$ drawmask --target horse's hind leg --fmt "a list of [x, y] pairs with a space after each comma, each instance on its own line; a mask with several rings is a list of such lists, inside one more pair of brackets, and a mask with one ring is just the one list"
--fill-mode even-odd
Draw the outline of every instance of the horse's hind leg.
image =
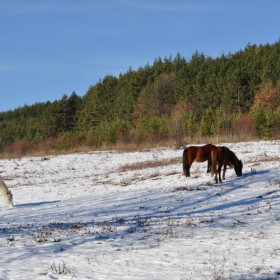
[[191, 176], [189, 174], [188, 156], [188, 149], [185, 149], [183, 153], [183, 162], [182, 160], [183, 166], [183, 175], [187, 177]]
[[190, 169], [192, 164], [194, 160], [195, 159], [191, 159], [189, 158], [186, 164], [186, 177], [190, 177]]
[[187, 162], [183, 162], [183, 175], [187, 177], [190, 177], [190, 167], [188, 163]]
[[214, 180], [217, 184], [218, 183], [217, 174], [218, 173], [215, 173]]
[[185, 165], [186, 168], [185, 170], [186, 174], [185, 172], [186, 177], [190, 177], [190, 167], [187, 163], [186, 166]]
[[188, 150], [186, 149], [183, 154], [183, 173], [186, 177], [190, 177], [190, 168], [192, 164], [192, 160], [190, 160], [188, 152]]
[[192, 162], [188, 160], [187, 161], [185, 164], [185, 175], [186, 177], [190, 177], [190, 168], [192, 164]]
[[218, 183], [220, 181], [221, 182], [220, 170], [220, 166], [218, 164], [218, 167], [214, 173], [215, 174], [214, 179], [215, 183]]

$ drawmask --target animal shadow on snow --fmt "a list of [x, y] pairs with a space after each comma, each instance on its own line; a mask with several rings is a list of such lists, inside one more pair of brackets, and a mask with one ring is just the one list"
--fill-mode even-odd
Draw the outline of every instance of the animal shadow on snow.
[[60, 201], [61, 200], [57, 200], [53, 201], [45, 201], [30, 203], [20, 204], [16, 204], [16, 207], [34, 207], [46, 205], [51, 204], [59, 203]]
[[226, 179], [221, 182], [217, 184], [215, 183], [216, 186], [222, 184], [222, 185], [226, 185], [228, 182], [231, 186], [232, 183], [236, 184], [235, 183], [241, 182], [245, 179], [249, 178], [250, 177], [262, 175], [268, 174], [271, 171], [269, 170], [261, 170], [259, 171], [255, 170], [252, 172], [253, 171], [245, 172], [241, 175], [243, 176], [238, 177], [234, 174], [229, 176], [228, 177], [226, 173]]
[[[244, 188], [246, 184], [247, 179], [252, 177], [253, 181], [251, 181], [252, 184], [255, 180], [259, 182], [264, 182], [268, 179], [262, 175], [269, 174], [270, 170], [262, 170], [254, 173], [250, 172], [243, 173], [241, 177], [230, 176], [228, 180], [223, 181], [222, 183], [214, 184], [214, 186], [219, 186], [222, 188], [224, 187], [225, 189], [218, 192], [209, 196], [205, 197], [205, 199], [200, 199], [196, 201], [191, 202], [188, 206], [195, 205], [204, 201], [205, 202], [211, 200], [217, 196], [223, 196], [228, 195], [236, 190]], [[222, 204], [207, 208], [207, 207], [200, 210], [191, 211], [192, 214], [199, 214], [206, 213], [210, 211], [220, 210], [224, 210], [229, 209], [238, 205], [241, 206], [252, 205], [260, 201], [261, 198], [269, 194], [269, 192], [264, 194], [257, 198], [256, 197], [240, 199], [239, 201], [235, 201], [226, 203], [222, 203]], [[254, 176], [256, 177], [254, 180]], [[246, 180], [245, 182], [244, 184], [244, 180]]]

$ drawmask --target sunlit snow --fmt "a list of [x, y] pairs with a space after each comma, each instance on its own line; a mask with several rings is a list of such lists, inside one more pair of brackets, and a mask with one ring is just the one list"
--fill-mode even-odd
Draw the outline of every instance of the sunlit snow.
[[280, 141], [260, 141], [224, 144], [230, 148], [243, 162], [243, 177], [236, 177], [233, 169], [227, 170], [225, 181], [217, 185], [206, 171], [206, 163], [194, 163], [191, 168], [191, 178], [187, 178], [182, 175], [182, 149], [162, 148], [131, 152], [112, 151], [83, 153], [59, 156], [27, 157], [16, 159], [0, 160], [0, 174], [13, 194], [15, 207], [7, 208], [0, 196], [1, 217], [0, 222], [0, 279], [167, 279], [280, 279]]

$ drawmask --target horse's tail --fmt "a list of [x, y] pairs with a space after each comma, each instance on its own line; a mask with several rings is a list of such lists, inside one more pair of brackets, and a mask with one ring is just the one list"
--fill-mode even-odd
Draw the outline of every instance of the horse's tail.
[[211, 172], [211, 176], [214, 176], [216, 174], [217, 170], [217, 148], [216, 150], [215, 148], [211, 150], [211, 157], [212, 163]]
[[182, 159], [183, 167], [183, 175], [185, 175], [186, 177], [187, 173], [187, 167], [188, 153], [188, 149], [186, 148], [183, 153], [183, 161]]

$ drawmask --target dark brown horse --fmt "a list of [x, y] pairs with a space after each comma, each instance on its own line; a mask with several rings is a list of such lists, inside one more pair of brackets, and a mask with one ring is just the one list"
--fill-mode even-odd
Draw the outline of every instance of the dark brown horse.
[[190, 177], [190, 168], [193, 162], [195, 161], [199, 162], [203, 162], [208, 161], [207, 170], [208, 174], [211, 170], [212, 163], [211, 156], [211, 150], [217, 147], [211, 144], [206, 144], [208, 145], [200, 146], [191, 146], [185, 149], [183, 153], [183, 173], [186, 177]]
[[225, 180], [225, 178], [226, 166], [229, 165], [231, 169], [232, 168], [234, 167], [235, 172], [238, 177], [242, 176], [242, 172], [243, 164], [241, 160], [239, 160], [235, 154], [225, 146], [221, 146], [223, 147], [216, 147], [211, 150], [211, 160], [212, 164], [211, 173], [212, 176], [215, 175], [214, 179], [217, 184], [218, 180], [217, 176], [219, 173], [219, 181], [222, 182], [221, 177], [221, 169], [223, 165], [223, 180]]

